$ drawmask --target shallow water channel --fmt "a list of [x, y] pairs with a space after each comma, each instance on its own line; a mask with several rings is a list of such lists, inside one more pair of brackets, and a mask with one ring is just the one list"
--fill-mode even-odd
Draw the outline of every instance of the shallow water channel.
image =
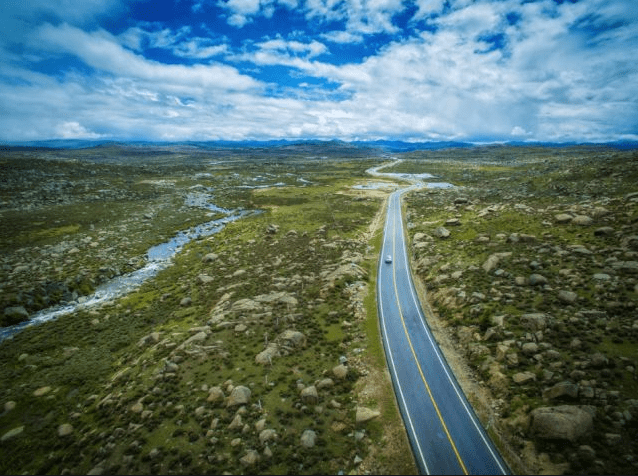
[[186, 205], [206, 208], [213, 212], [226, 214], [225, 217], [204, 223], [179, 232], [169, 241], [156, 245], [147, 250], [147, 264], [138, 270], [116, 277], [97, 287], [92, 295], [79, 297], [76, 301], [67, 304], [55, 306], [38, 312], [31, 316], [29, 320], [12, 326], [0, 328], [0, 342], [14, 335], [26, 327], [46, 322], [55, 319], [61, 315], [71, 313], [77, 310], [92, 307], [121, 297], [141, 286], [143, 282], [156, 275], [171, 264], [171, 259], [188, 243], [192, 240], [212, 235], [222, 230], [226, 224], [251, 214], [260, 213], [252, 210], [229, 210], [218, 207], [208, 202], [210, 195], [201, 193], [187, 195]]
[[[412, 182], [414, 188], [451, 188], [456, 187], [452, 184], [447, 182], [430, 182], [426, 179], [436, 178], [433, 174], [425, 173], [414, 174], [408, 173], [390, 173], [380, 172], [381, 169], [387, 167], [396, 165], [403, 161], [394, 157], [389, 157], [396, 162], [394, 162], [381, 165], [367, 170], [366, 172], [374, 176], [407, 181]], [[360, 187], [366, 189], [383, 188], [387, 186], [387, 184], [380, 184], [370, 184]]]

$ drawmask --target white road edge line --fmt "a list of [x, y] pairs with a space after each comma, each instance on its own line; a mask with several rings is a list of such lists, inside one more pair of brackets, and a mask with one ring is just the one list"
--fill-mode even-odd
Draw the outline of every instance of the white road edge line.
[[[401, 218], [401, 232], [404, 237], [402, 244], [403, 258], [408, 272], [408, 276], [410, 283], [410, 291], [414, 303], [420, 314], [421, 319], [421, 323], [431, 343], [448, 379], [452, 385], [460, 402], [467, 413], [480, 436], [487, 448], [503, 474], [507, 474], [507, 472], [500, 463], [500, 459], [494, 452], [491, 445], [485, 437], [484, 433], [479, 426], [472, 411], [466, 405], [465, 400], [460, 393], [456, 382], [450, 375], [448, 371], [446, 362], [444, 362], [438, 348], [438, 344], [433, 341], [431, 334], [424, 321], [425, 317], [420, 304], [414, 293], [414, 285], [412, 281], [411, 270], [407, 256], [406, 243], [403, 228], [403, 223]], [[408, 190], [399, 191], [399, 197]], [[401, 210], [399, 207], [399, 213]], [[400, 199], [399, 206], [400, 207]]]
[[[406, 402], [400, 381], [398, 377], [387, 332], [386, 321], [383, 311], [383, 299], [382, 294], [377, 286], [379, 298], [379, 309], [384, 332], [383, 333], [383, 339], [386, 344], [387, 352], [395, 379], [405, 411], [409, 423], [410, 429], [416, 444], [420, 459], [427, 475], [431, 474], [423, 453], [420, 440], [414, 427], [408, 406]], [[386, 240], [385, 240], [388, 224], [387, 218], [384, 233], [384, 237], [381, 257], [385, 255], [386, 247]], [[380, 258], [378, 269], [378, 278], [381, 274], [382, 264], [383, 260]]]

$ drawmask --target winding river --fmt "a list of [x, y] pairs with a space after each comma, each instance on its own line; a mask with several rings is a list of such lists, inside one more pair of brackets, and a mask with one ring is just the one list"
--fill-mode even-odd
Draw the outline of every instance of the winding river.
[[74, 302], [45, 309], [32, 315], [29, 320], [10, 326], [0, 328], [0, 342], [11, 337], [25, 328], [52, 320], [62, 315], [74, 312], [78, 310], [92, 307], [121, 297], [140, 287], [147, 280], [155, 276], [162, 270], [169, 266], [173, 257], [188, 243], [192, 240], [212, 235], [222, 230], [226, 224], [252, 214], [259, 213], [259, 211], [247, 210], [228, 210], [217, 206], [209, 202], [210, 195], [205, 193], [188, 194], [185, 202], [187, 206], [203, 207], [213, 212], [225, 214], [224, 217], [201, 224], [179, 232], [169, 241], [156, 245], [148, 249], [146, 256], [147, 262], [145, 266], [132, 272], [116, 277], [97, 287], [94, 293], [88, 296], [83, 296]]

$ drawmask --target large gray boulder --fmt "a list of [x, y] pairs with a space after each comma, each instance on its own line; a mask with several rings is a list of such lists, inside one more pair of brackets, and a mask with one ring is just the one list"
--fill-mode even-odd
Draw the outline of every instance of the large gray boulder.
[[545, 330], [547, 323], [547, 315], [543, 313], [526, 313], [528, 314], [523, 314], [520, 318], [521, 325], [525, 328], [529, 330], [534, 332], [540, 330]]
[[248, 404], [251, 394], [251, 390], [244, 386], [235, 386], [232, 390], [228, 398], [226, 406], [230, 407]]
[[593, 426], [593, 417], [589, 412], [577, 406], [569, 405], [563, 405], [554, 407], [543, 407], [535, 409], [531, 413], [530, 431], [532, 435], [542, 439], [555, 440], [565, 440], [573, 442], [591, 433]]

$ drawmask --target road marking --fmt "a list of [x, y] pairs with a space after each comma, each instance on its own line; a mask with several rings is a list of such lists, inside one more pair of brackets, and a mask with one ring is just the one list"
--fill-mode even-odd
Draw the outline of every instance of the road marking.
[[[502, 474], [508, 473], [501, 463], [499, 458], [495, 453], [492, 446], [488, 441], [484, 433], [478, 423], [473, 413], [468, 407], [466, 401], [461, 395], [458, 386], [455, 381], [449, 373], [448, 368], [441, 355], [437, 345], [433, 340], [431, 333], [426, 326], [423, 317], [421, 324], [436, 354], [439, 361], [461, 404], [464, 408], [477, 432]], [[415, 296], [410, 273], [407, 274], [411, 285], [409, 287], [412, 298], [416, 308], [420, 310], [420, 303]], [[405, 247], [405, 241], [404, 239], [402, 251], [407, 270], [410, 271], [409, 263], [407, 256], [407, 251]]]
[[[431, 474], [428, 466], [422, 451], [422, 447], [417, 433], [413, 424], [397, 372], [389, 342], [385, 316], [383, 310], [383, 294], [378, 288], [379, 304], [379, 308], [384, 332], [383, 334], [387, 349], [387, 355], [389, 358], [392, 371], [395, 376], [395, 380], [408, 421], [409, 427], [416, 444], [418, 454], [426, 474]], [[385, 239], [388, 223], [386, 219], [386, 225], [384, 231], [384, 244], [382, 248], [385, 250]], [[382, 263], [380, 259], [378, 270], [378, 276], [381, 276]]]
[[[500, 459], [495, 453], [482, 428], [478, 423], [474, 414], [468, 407], [465, 399], [461, 394], [457, 384], [448, 371], [448, 366], [444, 361], [437, 344], [434, 341], [431, 333], [425, 323], [425, 319], [422, 312], [420, 310], [421, 324], [442, 367], [457, 396], [458, 400], [465, 410], [477, 432], [502, 474], [508, 474], [507, 470], [502, 465]], [[409, 262], [405, 245], [406, 243], [404, 238], [402, 249], [403, 257], [408, 274], [408, 278], [410, 283], [409, 289], [414, 303], [417, 310], [421, 309], [420, 303], [414, 293], [414, 287], [412, 283], [412, 279]], [[407, 189], [400, 192], [400, 196], [407, 191]], [[403, 227], [401, 221], [401, 233], [403, 236]]]
[[[428, 394], [443, 428], [448, 440], [465, 475], [469, 474], [467, 469], [460, 455], [445, 423], [441, 413], [435, 400], [423, 371], [419, 363], [407, 329], [401, 307], [396, 279], [396, 261], [392, 264], [393, 270], [393, 279], [397, 304], [401, 320], [404, 330], [407, 339], [414, 359]], [[396, 257], [396, 212], [394, 214], [392, 240], [393, 253]]]

